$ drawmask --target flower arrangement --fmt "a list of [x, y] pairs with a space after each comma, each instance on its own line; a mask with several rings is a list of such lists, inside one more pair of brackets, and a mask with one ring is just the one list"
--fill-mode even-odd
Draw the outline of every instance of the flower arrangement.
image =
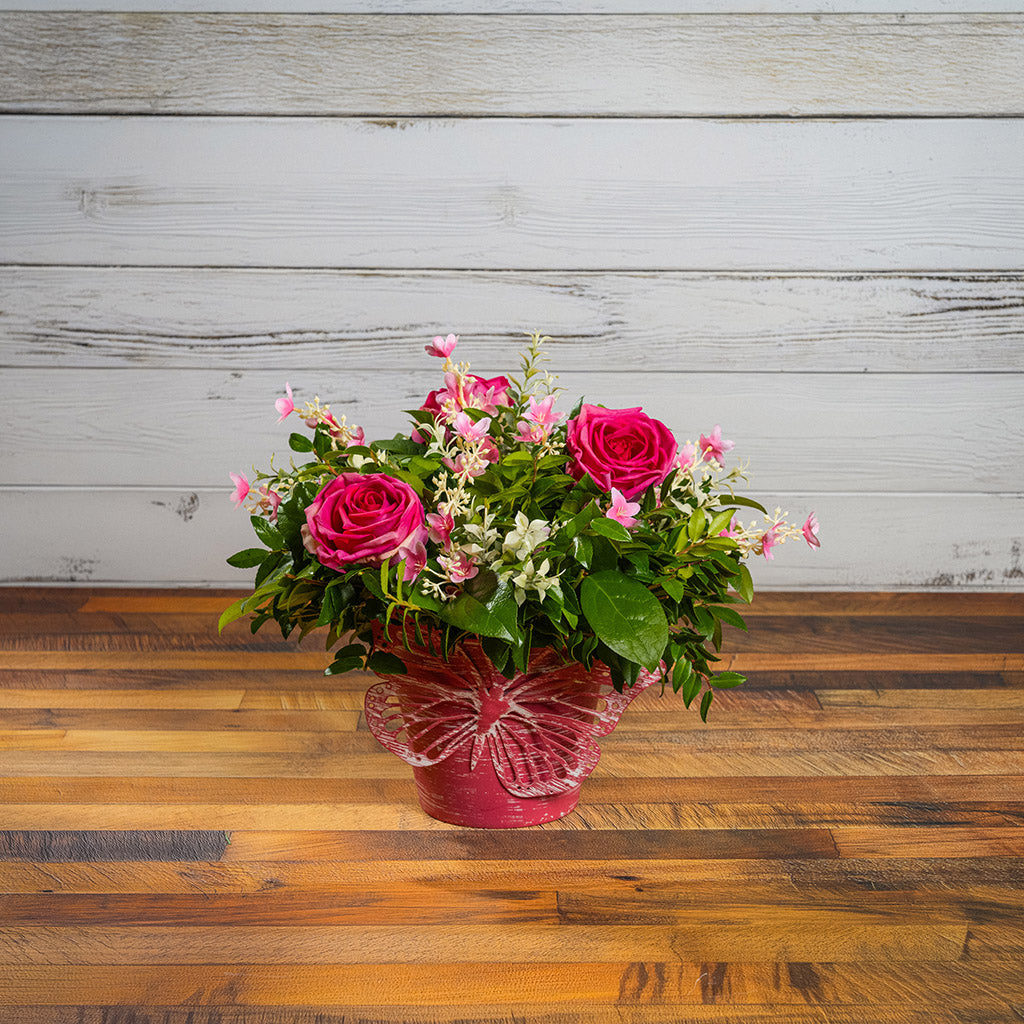
[[[467, 639], [478, 639], [489, 662], [506, 678], [525, 671], [533, 650], [555, 652], [564, 663], [605, 664], [618, 691], [634, 685], [643, 669], [656, 673], [706, 718], [715, 690], [742, 684], [744, 676], [716, 669], [724, 625], [746, 628], [734, 605], [752, 599], [752, 579], [745, 562], [752, 554], [772, 559], [775, 547], [794, 537], [818, 547], [818, 525], [813, 513], [798, 527], [734, 490], [745, 478], [743, 465], [726, 466], [732, 445], [718, 427], [681, 446], [667, 426], [637, 408], [617, 409], [580, 402], [567, 414], [553, 408], [562, 389], [542, 367], [544, 338], [534, 333], [521, 356], [519, 375], [482, 379], [453, 358], [457, 336], [436, 337], [425, 349], [443, 361], [444, 382], [411, 415], [413, 429], [388, 440], [366, 441], [363, 431], [315, 400], [298, 408], [290, 385], [276, 403], [280, 423], [295, 413], [310, 433], [291, 433], [289, 447], [310, 460], [246, 477], [232, 472], [235, 504], [247, 506], [260, 547], [247, 548], [226, 560], [235, 567], [257, 568], [254, 591], [225, 610], [220, 626], [248, 614], [253, 632], [272, 619], [286, 636], [327, 626], [326, 648], [335, 652], [327, 674], [364, 668], [383, 673], [404, 672], [401, 656], [412, 638], [446, 657]], [[735, 516], [743, 506], [759, 511], [766, 520], [743, 525]]]

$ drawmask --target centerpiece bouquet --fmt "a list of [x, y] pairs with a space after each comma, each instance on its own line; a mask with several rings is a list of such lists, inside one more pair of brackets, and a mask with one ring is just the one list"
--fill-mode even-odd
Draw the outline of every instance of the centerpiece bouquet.
[[[516, 375], [481, 378], [454, 358], [457, 336], [436, 337], [425, 349], [443, 361], [443, 384], [412, 411], [410, 432], [368, 442], [363, 431], [316, 399], [297, 408], [290, 385], [276, 403], [280, 422], [295, 414], [308, 430], [290, 434], [289, 447], [309, 460], [246, 477], [233, 473], [235, 503], [248, 507], [259, 546], [231, 555], [229, 565], [256, 569], [254, 591], [225, 610], [220, 626], [249, 615], [253, 632], [272, 619], [286, 636], [325, 626], [330, 674], [366, 668], [383, 678], [366, 693], [366, 721], [382, 744], [413, 765], [424, 809], [445, 821], [499, 827], [535, 823], [568, 814], [599, 755], [596, 738], [609, 732], [633, 696], [655, 683], [678, 692], [705, 720], [717, 689], [739, 686], [745, 677], [717, 669], [724, 625], [746, 628], [735, 606], [752, 598], [749, 556], [773, 557], [773, 549], [794, 537], [819, 546], [813, 512], [799, 527], [735, 491], [746, 467], [726, 464], [732, 445], [718, 427], [681, 445], [667, 426], [637, 408], [619, 409], [579, 402], [569, 412], [555, 411], [561, 389], [542, 366], [544, 337], [531, 335]], [[743, 524], [737, 515], [745, 507], [765, 518]]]

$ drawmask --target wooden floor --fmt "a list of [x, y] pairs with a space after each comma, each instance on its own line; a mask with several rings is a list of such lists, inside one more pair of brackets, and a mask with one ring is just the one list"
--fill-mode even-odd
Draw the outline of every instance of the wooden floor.
[[718, 1024], [1004, 1024], [1024, 1017], [1024, 595], [759, 595], [746, 636], [730, 630], [730, 661], [751, 683], [716, 698], [708, 726], [670, 695], [643, 694], [610, 737], [577, 814], [550, 826], [507, 833], [459, 829], [427, 819], [418, 809], [409, 768], [378, 747], [359, 716], [366, 676], [323, 677], [324, 654], [311, 639], [300, 648], [237, 623], [218, 638], [215, 618], [231, 595], [202, 592], [6, 589], [0, 597], [0, 1021], [30, 1024], [331, 1024], [459, 1021], [528, 1024], [714, 1021]]

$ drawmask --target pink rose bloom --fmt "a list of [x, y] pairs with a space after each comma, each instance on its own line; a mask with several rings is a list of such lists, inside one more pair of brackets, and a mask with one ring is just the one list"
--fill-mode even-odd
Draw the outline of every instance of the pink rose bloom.
[[661, 483], [672, 469], [676, 459], [677, 443], [671, 432], [663, 423], [648, 416], [640, 408], [610, 409], [584, 404], [578, 416], [567, 424], [567, 446], [572, 458], [566, 468], [567, 473], [578, 480], [588, 473], [600, 489], [609, 492], [615, 486], [627, 501], [652, 484]]
[[415, 491], [403, 481], [382, 474], [366, 475], [344, 472], [327, 484], [305, 511], [306, 523], [302, 530], [304, 546], [324, 565], [342, 572], [352, 565], [380, 565], [386, 562], [392, 565], [406, 559], [405, 579], [412, 580], [422, 566], [420, 555], [424, 557], [427, 532], [423, 507]]

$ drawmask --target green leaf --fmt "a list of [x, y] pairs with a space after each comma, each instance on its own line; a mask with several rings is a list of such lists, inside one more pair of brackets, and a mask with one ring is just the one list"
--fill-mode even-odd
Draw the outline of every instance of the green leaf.
[[742, 674], [726, 671], [710, 677], [710, 685], [719, 689], [731, 688], [739, 686], [746, 682], [746, 677]]
[[582, 611], [595, 634], [614, 652], [651, 670], [655, 669], [661, 660], [668, 637], [668, 625], [661, 604], [645, 586], [615, 570], [605, 570], [584, 578], [580, 590]]
[[443, 605], [439, 613], [441, 618], [457, 628], [483, 636], [493, 637], [518, 645], [521, 641], [517, 618], [518, 609], [513, 597], [511, 586], [507, 580], [500, 584], [485, 605], [465, 589], [452, 603]]
[[285, 543], [284, 538], [279, 530], [265, 519], [258, 516], [251, 516], [250, 518], [253, 529], [260, 541], [272, 550], [284, 549]]
[[227, 564], [239, 568], [250, 568], [260, 564], [266, 558], [268, 553], [266, 549], [262, 548], [248, 548], [235, 553], [226, 560]]
[[366, 661], [366, 668], [378, 674], [404, 674], [406, 670], [406, 665], [400, 658], [390, 653], [376, 650]]
[[745, 564], [739, 564], [739, 576], [737, 580], [733, 582], [736, 591], [745, 602], [749, 604], [753, 598], [753, 581], [749, 570]]
[[707, 715], [714, 695], [714, 691], [709, 689], [705, 693], [702, 699], [700, 707], [700, 714], [703, 721], [707, 722]]
[[659, 577], [658, 582], [669, 596], [676, 602], [681, 601], [685, 595], [685, 585], [679, 580], [673, 577]]
[[306, 436], [296, 432], [292, 432], [289, 437], [289, 448], [295, 452], [306, 453], [313, 451], [313, 442]]
[[685, 705], [688, 709], [700, 691], [702, 686], [702, 678], [692, 670], [690, 675], [687, 679], [683, 687], [683, 697]]
[[672, 678], [672, 687], [674, 692], [679, 692], [680, 689], [688, 685], [694, 676], [693, 670], [691, 665], [685, 658], [681, 657], [676, 660], [673, 667]]
[[767, 511], [763, 505], [752, 499], [735, 495], [730, 496], [723, 496], [720, 502], [723, 506], [738, 506], [749, 507], [758, 510], [763, 514], [767, 515]]
[[285, 552], [273, 552], [265, 557], [257, 572], [254, 583], [257, 588], [261, 586], [269, 577], [280, 569], [287, 556]]
[[325, 671], [325, 675], [333, 675], [342, 674], [351, 671], [364, 668], [364, 660], [362, 656], [337, 657], [328, 667]]
[[687, 532], [690, 540], [695, 542], [700, 539], [704, 532], [707, 524], [707, 519], [706, 514], [703, 508], [697, 508], [690, 518], [687, 528]]
[[614, 541], [627, 542], [632, 539], [628, 530], [621, 523], [603, 516], [594, 518], [588, 527], [595, 532]]
[[581, 534], [572, 539], [569, 550], [571, 555], [585, 568], [590, 568], [592, 563], [593, 553], [593, 545], [591, 539], [587, 536]]
[[244, 606], [247, 599], [244, 598], [234, 601], [221, 615], [218, 623], [218, 632], [221, 632], [225, 626], [247, 614], [247, 610]]
[[721, 531], [728, 529], [736, 510], [730, 508], [717, 513], [712, 520], [708, 528], [709, 535], [713, 537], [718, 537]]
[[710, 609], [712, 614], [724, 622], [741, 629], [747, 630], [746, 624], [742, 617], [735, 611], [731, 608], [715, 606]]
[[391, 439], [371, 442], [370, 449], [377, 451], [382, 451], [402, 455], [421, 455], [424, 450], [424, 445], [414, 442], [409, 438], [401, 435], [397, 435]]
[[591, 501], [578, 513], [571, 519], [566, 524], [561, 531], [561, 535], [571, 539], [576, 536], [591, 523], [594, 518], [600, 515], [600, 511], [595, 502]]

